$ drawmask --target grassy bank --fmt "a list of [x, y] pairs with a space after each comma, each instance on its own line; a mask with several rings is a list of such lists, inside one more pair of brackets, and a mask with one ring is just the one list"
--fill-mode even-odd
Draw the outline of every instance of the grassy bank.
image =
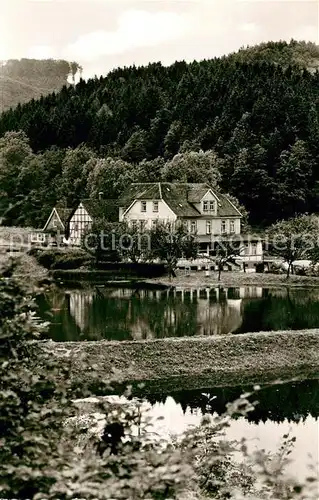
[[170, 279], [167, 277], [149, 280], [155, 283], [159, 283], [186, 288], [214, 287], [221, 286], [229, 287], [252, 286], [260, 286], [264, 287], [271, 286], [286, 286], [290, 287], [307, 286], [319, 287], [319, 277], [291, 275], [288, 281], [285, 274], [255, 273], [234, 272], [228, 271], [222, 273], [220, 282], [218, 280], [218, 272], [211, 272], [210, 276], [206, 276], [204, 271], [194, 271], [187, 277], [184, 271], [178, 270], [176, 278]]
[[114, 372], [119, 382], [126, 383], [146, 382], [148, 386], [155, 388], [156, 384], [165, 382], [168, 389], [181, 388], [195, 389], [203, 387], [232, 385], [269, 382], [279, 379], [305, 378], [319, 374], [319, 330], [307, 330], [303, 331], [294, 331], [236, 335], [215, 337], [185, 338], [129, 342], [131, 341], [115, 342], [102, 341], [94, 342], [65, 342], [61, 343], [49, 342], [40, 342], [38, 347], [61, 359], [61, 368], [71, 362], [71, 377], [76, 387], [88, 384], [98, 392], [99, 381], [114, 380]]
[[5, 252], [1, 251], [0, 254], [0, 269], [4, 269], [4, 268], [12, 263], [14, 264], [14, 268], [13, 277], [16, 278], [22, 279], [25, 285], [29, 285], [31, 288], [40, 284], [49, 283], [53, 280], [50, 278], [48, 270], [43, 267], [39, 264], [35, 258], [29, 255], [25, 252]]

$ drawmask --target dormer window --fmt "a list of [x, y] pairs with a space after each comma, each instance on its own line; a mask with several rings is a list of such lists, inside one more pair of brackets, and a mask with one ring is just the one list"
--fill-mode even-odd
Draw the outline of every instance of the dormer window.
[[141, 212], [146, 212], [146, 201], [141, 201]]
[[215, 212], [215, 201], [204, 201], [203, 204], [203, 212], [207, 213], [208, 212]]
[[158, 212], [159, 208], [159, 204], [158, 201], [153, 201], [153, 212]]

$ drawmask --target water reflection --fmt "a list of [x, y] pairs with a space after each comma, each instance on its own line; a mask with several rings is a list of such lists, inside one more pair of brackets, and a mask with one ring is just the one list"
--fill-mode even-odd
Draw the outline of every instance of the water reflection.
[[[246, 418], [249, 422], [256, 423], [265, 422], [269, 420], [279, 423], [284, 421], [297, 423], [305, 420], [309, 416], [319, 418], [319, 380], [315, 380], [297, 381], [266, 386], [261, 390], [254, 393], [250, 400], [258, 402], [253, 411], [248, 413]], [[133, 388], [133, 396], [137, 396], [145, 398], [151, 404], [165, 403], [167, 398], [172, 398], [176, 404], [180, 405], [184, 413], [196, 411], [223, 414], [227, 408], [227, 403], [232, 402], [239, 398], [241, 394], [247, 393], [252, 391], [252, 387], [243, 386], [231, 387], [219, 387], [196, 390], [167, 392], [164, 387], [155, 393], [147, 394], [137, 386]]]
[[[274, 453], [278, 450], [283, 435], [289, 433], [297, 439], [291, 456], [292, 461], [288, 468], [289, 472], [301, 479], [310, 473], [306, 466], [318, 463], [319, 437], [319, 380], [306, 380], [279, 384], [264, 387], [253, 395], [249, 400], [258, 402], [254, 410], [245, 417], [232, 418], [226, 432], [226, 439], [239, 441], [245, 436], [249, 450], [262, 449]], [[252, 387], [228, 387], [208, 388], [204, 390], [166, 392], [164, 383], [162, 388], [158, 388], [157, 392], [147, 393], [144, 388], [134, 387], [130, 402], [124, 397], [118, 397], [118, 402], [136, 404], [136, 397], [143, 399], [142, 408], [148, 411], [147, 416], [152, 427], [152, 431], [163, 437], [167, 438], [180, 435], [191, 426], [199, 426], [204, 413], [221, 414], [225, 412], [227, 403], [232, 402], [242, 394], [251, 391]], [[93, 406], [88, 406], [91, 411]], [[210, 397], [210, 405], [207, 404]]]
[[282, 288], [268, 289], [257, 287], [225, 288], [215, 288], [155, 290], [131, 289], [95, 287], [90, 289], [60, 290], [49, 292], [39, 297], [40, 315], [45, 319], [51, 321], [50, 337], [57, 341], [94, 340], [106, 339], [113, 340], [136, 340], [158, 338], [203, 335], [215, 335], [284, 329], [319, 328], [319, 291], [315, 289], [299, 289], [291, 290]]

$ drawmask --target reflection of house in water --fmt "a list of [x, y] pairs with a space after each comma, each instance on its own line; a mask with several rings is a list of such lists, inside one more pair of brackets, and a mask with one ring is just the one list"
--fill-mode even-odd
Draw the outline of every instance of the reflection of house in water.
[[[261, 298], [264, 290], [260, 287], [223, 288], [217, 287], [215, 288], [203, 288], [187, 290], [181, 289], [175, 289], [170, 292], [173, 296], [180, 297], [184, 302], [185, 300], [196, 301], [197, 307], [196, 313], [197, 327], [197, 335], [219, 335], [231, 333], [237, 330], [242, 325], [242, 299], [253, 298]], [[172, 322], [175, 318], [175, 309], [169, 311]]]
[[87, 290], [77, 290], [68, 292], [69, 302], [69, 309], [70, 315], [74, 317], [75, 322], [81, 331], [90, 326], [89, 325], [89, 320], [88, 307], [92, 304], [94, 293]]
[[98, 288], [94, 290], [74, 290], [67, 292], [69, 311], [80, 331], [89, 333], [90, 338], [94, 338], [97, 332], [103, 337], [111, 339], [130, 339], [139, 340], [166, 337], [194, 335], [218, 335], [232, 333], [239, 329], [242, 324], [244, 300], [263, 297], [263, 289], [259, 287], [225, 288], [219, 287], [211, 288], [185, 289], [177, 287], [165, 290], [124, 289]]

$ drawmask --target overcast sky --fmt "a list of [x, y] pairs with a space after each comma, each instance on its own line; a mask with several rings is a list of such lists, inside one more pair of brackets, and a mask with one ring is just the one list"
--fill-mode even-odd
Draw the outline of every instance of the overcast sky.
[[159, 61], [168, 64], [178, 60], [198, 60], [226, 54], [248, 44], [254, 44], [262, 41], [277, 40], [304, 39], [318, 42], [319, 0], [109, 0], [0, 0], [0, 59], [29, 57], [34, 58], [60, 58], [77, 61], [84, 67], [84, 78], [107, 73], [113, 67]]

